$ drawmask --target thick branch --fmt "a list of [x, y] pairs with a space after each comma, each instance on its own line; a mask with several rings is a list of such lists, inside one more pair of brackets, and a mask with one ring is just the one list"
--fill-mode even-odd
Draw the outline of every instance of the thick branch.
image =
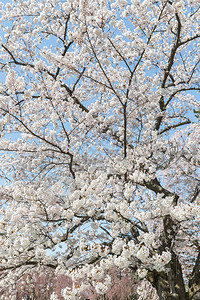
[[156, 177], [154, 180], [147, 182], [146, 180], [143, 185], [144, 185], [149, 189], [153, 191], [157, 194], [157, 193], [161, 193], [164, 194], [165, 197], [169, 197], [170, 196], [174, 197], [174, 204], [176, 205], [179, 198], [179, 196], [177, 194], [173, 193], [162, 187], [160, 183], [157, 179]]
[[188, 121], [177, 123], [179, 124], [170, 125], [159, 132], [159, 134], [161, 134], [165, 132], [171, 130], [169, 129], [173, 129], [187, 124], [190, 124], [192, 122], [190, 120], [186, 120]]

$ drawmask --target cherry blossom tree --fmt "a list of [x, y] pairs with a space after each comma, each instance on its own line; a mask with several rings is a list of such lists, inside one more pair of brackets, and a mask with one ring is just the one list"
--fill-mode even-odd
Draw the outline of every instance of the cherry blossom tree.
[[[33, 269], [14, 284], [12, 289], [5, 286], [0, 292], [0, 300], [14, 299], [19, 300], [23, 299], [36, 300], [49, 300], [52, 294], [55, 293], [58, 299], [59, 300], [63, 300], [62, 293], [62, 289], [67, 287], [72, 288], [72, 283], [69, 277], [65, 276], [66, 275], [55, 276], [55, 271], [49, 268], [40, 266], [37, 271]], [[112, 283], [105, 295], [105, 300], [122, 300], [120, 299], [129, 300], [140, 299], [151, 300], [157, 300], [155, 289], [152, 289], [151, 285], [146, 281], [141, 282], [136, 278], [133, 277], [128, 270], [121, 270], [117, 268], [110, 270], [110, 275], [112, 279]], [[92, 300], [98, 300], [102, 298], [100, 297], [92, 286], [88, 290], [84, 291], [80, 296], [81, 300], [89, 299]], [[136, 291], [138, 286], [138, 292], [141, 294], [139, 299]], [[145, 296], [144, 293], [144, 289], [145, 291]]]
[[[38, 266], [54, 269], [56, 273], [72, 277], [73, 288], [66, 287], [62, 292], [65, 299], [78, 299], [82, 292], [92, 286], [102, 298], [113, 283], [108, 272], [113, 268], [128, 269], [142, 278], [146, 278], [156, 289], [160, 299], [200, 299], [200, 263], [199, 224], [200, 220], [199, 175], [200, 153], [199, 98], [200, 84], [199, 78], [200, 48], [199, 37], [200, 9], [199, 0], [14, 0], [2, 3], [0, 8], [1, 34], [0, 62], [1, 70], [0, 99], [0, 128], [1, 132], [0, 151], [1, 200], [0, 221], [0, 286], [7, 287]], [[58, 299], [54, 292], [50, 299]]]
[[16, 282], [13, 282], [12, 288], [6, 286], [1, 289], [0, 295], [0, 299], [5, 300], [10, 299], [14, 299], [18, 300], [22, 299], [41, 300], [48, 300], [55, 289], [60, 297], [58, 286], [62, 287], [63, 280], [65, 283], [64, 288], [68, 283], [69, 287], [70, 285], [69, 279], [65, 278], [55, 278], [54, 270], [40, 266], [39, 266], [37, 272], [35, 268], [24, 274], [20, 280], [16, 280]]

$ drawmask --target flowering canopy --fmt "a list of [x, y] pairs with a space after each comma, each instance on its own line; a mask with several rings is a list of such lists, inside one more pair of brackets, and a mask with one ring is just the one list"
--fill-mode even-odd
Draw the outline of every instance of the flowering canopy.
[[[74, 283], [73, 290], [66, 288], [63, 292], [64, 299], [78, 299], [80, 293], [92, 284], [99, 294], [105, 294], [111, 282], [107, 272], [114, 266], [131, 269], [141, 277], [146, 277], [157, 289], [160, 299], [194, 299], [192, 295], [200, 293], [200, 282], [198, 275], [200, 263], [199, 226], [200, 218], [199, 195], [200, 132], [199, 121], [199, 90], [200, 36], [199, 25], [200, 19], [199, 0], [64, 0], [13, 0], [5, 5], [1, 4], [1, 38], [0, 61], [2, 80], [0, 87], [1, 173], [2, 178], [0, 231], [1, 285], [8, 285], [39, 265], [47, 266], [72, 277]], [[189, 285], [189, 293], [185, 288], [184, 279]]]

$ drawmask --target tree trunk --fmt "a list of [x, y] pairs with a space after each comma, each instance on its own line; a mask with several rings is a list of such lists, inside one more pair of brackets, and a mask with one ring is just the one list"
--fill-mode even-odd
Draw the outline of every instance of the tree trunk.
[[148, 274], [148, 278], [147, 278], [156, 289], [159, 297], [159, 300], [189, 300], [188, 295], [185, 290], [185, 288], [181, 266], [175, 253], [172, 253], [172, 259], [168, 266], [168, 272], [158, 272], [154, 270]]
[[200, 298], [200, 252], [199, 252], [195, 265], [193, 269], [193, 271], [191, 277], [189, 281], [189, 300], [199, 300]]

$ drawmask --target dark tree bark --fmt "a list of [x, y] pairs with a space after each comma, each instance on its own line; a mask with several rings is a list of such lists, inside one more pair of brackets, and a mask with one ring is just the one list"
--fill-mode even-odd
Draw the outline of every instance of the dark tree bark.
[[185, 285], [183, 279], [182, 269], [177, 257], [175, 253], [172, 252], [172, 259], [168, 266], [168, 271], [166, 272], [158, 272], [154, 270], [148, 274], [148, 278], [147, 278], [156, 289], [160, 300], [187, 300], [189, 299], [185, 289]]
[[189, 300], [199, 300], [200, 298], [200, 251], [197, 257], [195, 265], [193, 269], [193, 271], [191, 277], [189, 281]]
[[185, 286], [183, 279], [182, 269], [177, 257], [175, 253], [172, 253], [172, 259], [168, 267], [168, 272], [156, 272], [155, 270], [149, 273], [147, 278], [150, 282], [156, 289], [160, 300], [200, 300], [200, 251], [196, 260], [196, 262], [192, 274], [189, 280], [189, 289], [190, 290], [186, 291]]

